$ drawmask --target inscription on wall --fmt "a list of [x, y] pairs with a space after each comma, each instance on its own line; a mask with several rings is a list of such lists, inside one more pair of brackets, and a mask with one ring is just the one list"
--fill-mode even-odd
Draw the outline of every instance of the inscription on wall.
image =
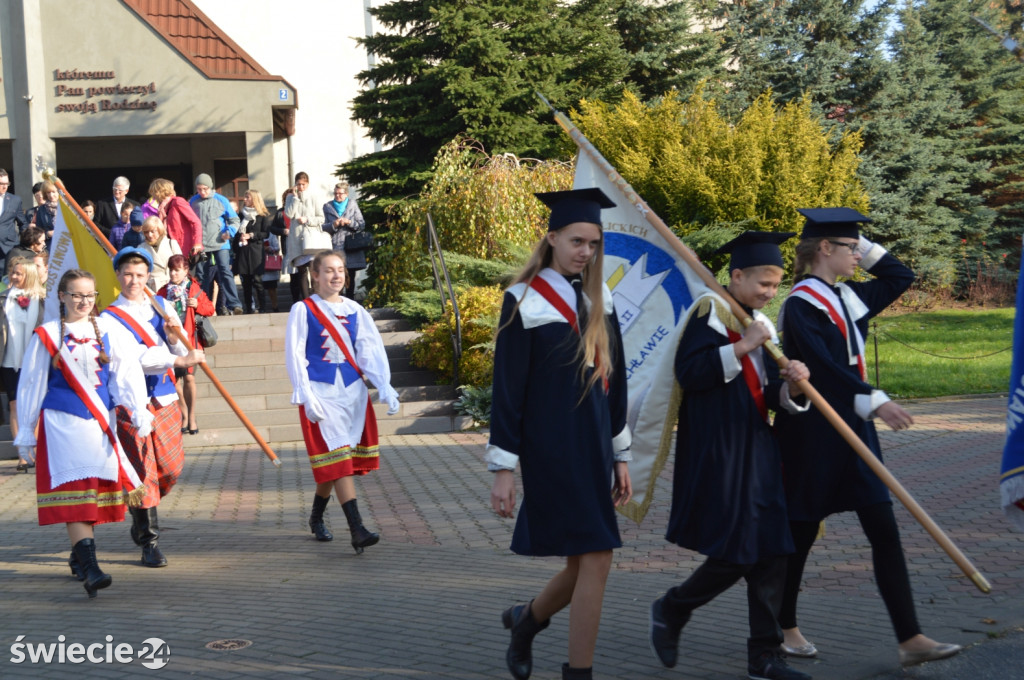
[[157, 89], [154, 81], [147, 84], [124, 84], [117, 81], [116, 71], [90, 71], [74, 69], [67, 70], [55, 69], [53, 73], [54, 87], [54, 95], [61, 99], [55, 108], [56, 113], [68, 113], [91, 114], [118, 111], [155, 111], [158, 104], [155, 97]]

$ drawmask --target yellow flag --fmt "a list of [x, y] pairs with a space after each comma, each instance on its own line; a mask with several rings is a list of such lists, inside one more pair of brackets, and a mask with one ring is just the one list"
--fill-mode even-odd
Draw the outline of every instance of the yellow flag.
[[112, 264], [112, 259], [106, 250], [95, 238], [80, 218], [62, 196], [59, 203], [60, 209], [56, 215], [51, 247], [46, 289], [47, 293], [45, 312], [45, 320], [59, 318], [59, 301], [57, 297], [57, 286], [64, 273], [71, 269], [82, 269], [94, 274], [98, 294], [97, 311], [101, 310], [114, 301], [121, 292]]

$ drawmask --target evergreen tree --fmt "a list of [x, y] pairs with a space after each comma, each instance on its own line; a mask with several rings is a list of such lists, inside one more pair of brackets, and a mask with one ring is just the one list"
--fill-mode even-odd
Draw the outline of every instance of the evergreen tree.
[[962, 234], [973, 242], [985, 242], [991, 247], [1004, 247], [1014, 249], [1024, 229], [1024, 95], [1024, 64], [973, 18], [977, 17], [993, 26], [1000, 23], [998, 13], [990, 12], [988, 3], [977, 0], [931, 0], [921, 8], [921, 20], [940, 61], [952, 75], [952, 87], [960, 96], [972, 118], [970, 146], [966, 150], [968, 158], [983, 164], [988, 172], [976, 177], [969, 191], [984, 198], [986, 204], [997, 212], [994, 224], [980, 224], [984, 231]]
[[918, 9], [908, 0], [900, 13], [900, 26], [888, 42], [892, 58], [882, 80], [883, 86], [864, 116], [863, 131], [866, 149], [861, 175], [871, 196], [871, 233], [916, 270], [928, 284], [952, 283], [955, 247], [964, 233], [985, 231], [993, 216], [970, 191], [972, 184], [985, 175], [985, 164], [969, 157], [973, 146], [972, 117], [954, 86], [952, 74], [941, 62], [921, 22]]
[[856, 115], [872, 97], [879, 84], [879, 75], [883, 67], [881, 51], [887, 22], [892, 12], [891, 0], [883, 0], [870, 6], [866, 0], [740, 0], [728, 3], [703, 0], [703, 15], [721, 36], [721, 47], [728, 62], [719, 77], [727, 87], [722, 103], [734, 119], [766, 90], [771, 89], [780, 102], [798, 100], [806, 93], [826, 116], [842, 121]]
[[535, 94], [539, 90], [556, 106], [569, 109], [584, 96], [604, 97], [622, 89], [627, 63], [620, 40], [610, 23], [601, 19], [606, 9], [599, 0], [562, 7], [557, 0], [477, 0], [473, 2], [442, 0], [395, 0], [369, 10], [385, 30], [360, 42], [378, 62], [357, 76], [365, 89], [354, 99], [353, 117], [388, 149], [361, 156], [338, 167], [338, 174], [361, 186], [365, 210], [378, 217], [389, 204], [420, 191], [431, 175], [431, 166], [438, 149], [461, 133], [470, 136], [495, 153], [510, 152], [522, 156], [552, 157], [570, 147]]
[[718, 50], [719, 37], [708, 31], [692, 31], [695, 19], [688, 0], [618, 0], [615, 4], [615, 26], [628, 57], [628, 69], [627, 80], [630, 86], [644, 101], [650, 101], [674, 89], [685, 94], [692, 92], [700, 82], [714, 76], [721, 66], [721, 57]]

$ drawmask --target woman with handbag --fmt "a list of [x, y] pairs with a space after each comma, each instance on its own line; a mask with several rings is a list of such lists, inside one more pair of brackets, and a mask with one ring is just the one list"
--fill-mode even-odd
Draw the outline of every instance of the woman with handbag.
[[263, 285], [264, 261], [265, 254], [264, 243], [269, 233], [273, 218], [266, 207], [259, 190], [248, 190], [243, 197], [243, 205], [240, 215], [240, 228], [233, 241], [237, 271], [242, 283], [243, 307], [246, 314], [253, 313], [254, 307], [260, 314], [268, 310]]
[[287, 238], [285, 268], [291, 276], [290, 285], [293, 301], [300, 301], [308, 297], [312, 291], [309, 276], [309, 264], [315, 252], [331, 248], [330, 235], [323, 231], [324, 217], [321, 202], [309, 188], [309, 176], [304, 172], [300, 172], [295, 175], [295, 183], [292, 194], [285, 203], [285, 218], [290, 222], [286, 232]]
[[357, 303], [341, 296], [346, 277], [344, 261], [339, 253], [326, 249], [315, 256], [310, 267], [316, 294], [294, 304], [289, 315], [285, 340], [286, 366], [293, 388], [291, 403], [298, 405], [300, 423], [317, 487], [309, 522], [310, 529], [319, 542], [334, 539], [323, 521], [333, 488], [347, 518], [353, 548], [359, 553], [378, 542], [380, 537], [364, 527], [359, 513], [352, 476], [365, 474], [379, 467], [376, 420], [363, 377], [368, 377], [378, 390], [380, 402], [388, 404], [388, 415], [394, 415], [399, 409], [398, 393], [390, 386], [391, 374], [383, 341], [369, 313]]
[[[174, 306], [187, 337], [194, 348], [202, 345], [197, 333], [197, 317], [212, 317], [215, 313], [214, 306], [196, 279], [189, 276], [188, 261], [181, 253], [171, 257], [168, 261], [169, 282], [157, 292]], [[197, 394], [193, 367], [183, 368], [176, 368], [174, 370], [176, 380], [175, 385], [182, 414], [181, 432], [195, 435], [199, 432], [196, 415]]]
[[355, 199], [349, 196], [349, 186], [347, 182], [340, 182], [334, 186], [334, 199], [324, 204], [324, 230], [331, 234], [333, 250], [345, 254], [348, 277], [344, 296], [354, 299], [356, 272], [366, 268], [366, 251], [372, 243], [372, 235], [365, 230], [365, 221]]

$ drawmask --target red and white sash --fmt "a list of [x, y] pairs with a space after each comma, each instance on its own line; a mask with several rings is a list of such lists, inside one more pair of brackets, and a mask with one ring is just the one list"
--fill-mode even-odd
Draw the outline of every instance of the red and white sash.
[[849, 288], [840, 284], [842, 300], [836, 295], [834, 289], [819, 279], [807, 278], [796, 284], [791, 291], [791, 295], [805, 300], [824, 312], [837, 327], [846, 341], [850, 365], [856, 365], [861, 380], [866, 380], [864, 349], [864, 339], [854, 323], [851, 333], [842, 310], [846, 308], [854, 321], [864, 315], [867, 310], [863, 303]]
[[[106, 309], [124, 325], [135, 332], [147, 348], [155, 346], [159, 343], [147, 329], [136, 320], [131, 314], [115, 305], [111, 304]], [[172, 384], [176, 383], [173, 370], [168, 368], [166, 374]]]
[[[140, 479], [132, 466], [127, 459], [109, 419], [109, 412], [83, 368], [73, 359], [68, 348], [56, 334], [52, 335], [45, 325], [37, 327], [34, 331], [51, 357], [60, 355], [59, 364], [62, 375], [67, 383], [81, 400], [106, 436], [117, 457], [118, 463], [118, 482], [129, 491], [144, 488]], [[98, 338], [97, 342], [102, 344], [102, 340]]]
[[[548, 281], [538, 275], [531, 280], [529, 285], [562, 315], [578, 335], [582, 334], [581, 330], [578, 325], [578, 316], [576, 311], [572, 309], [562, 296], [557, 293]], [[602, 384], [606, 395], [609, 390], [609, 380], [602, 376]], [[600, 367], [600, 356], [595, 353], [595, 370]]]

